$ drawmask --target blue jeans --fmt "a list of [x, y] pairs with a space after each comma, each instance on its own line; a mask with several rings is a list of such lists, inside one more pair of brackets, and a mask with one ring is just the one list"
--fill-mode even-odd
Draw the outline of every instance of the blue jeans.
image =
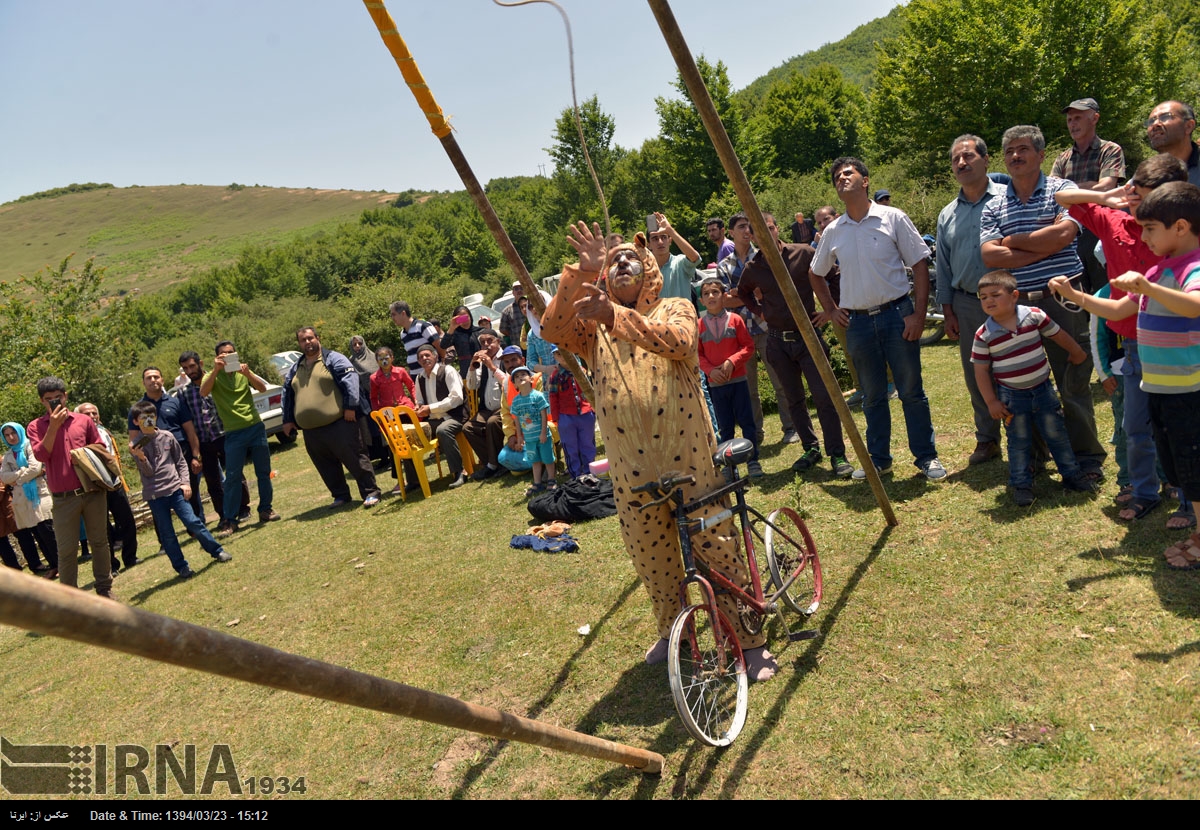
[[891, 417], [888, 402], [888, 385], [887, 372], [890, 367], [905, 418], [909, 446], [918, 467], [937, 458], [937, 453], [928, 399], [922, 385], [919, 342], [903, 340], [904, 318], [914, 312], [913, 302], [906, 296], [886, 306], [878, 314], [851, 311], [846, 335], [849, 352], [858, 373], [864, 395], [863, 409], [866, 422], [867, 449], [873, 463], [881, 469], [891, 465]]
[[241, 498], [241, 485], [244, 474], [243, 470], [247, 454], [252, 458], [256, 476], [259, 497], [258, 510], [260, 514], [269, 513], [273, 505], [273, 486], [271, 482], [271, 461], [265, 428], [261, 422], [250, 427], [225, 433], [226, 475], [224, 485], [223, 519], [228, 522], [235, 522], [239, 513]]
[[179, 517], [187, 530], [191, 531], [204, 550], [214, 557], [223, 550], [221, 544], [213, 537], [204, 524], [196, 515], [183, 495], [182, 489], [177, 489], [174, 493], [160, 498], [150, 499], [148, 503], [161, 541], [171, 563], [177, 573], [182, 573], [189, 568], [183, 554], [174, 529], [171, 516], [172, 510]]
[[1080, 478], [1081, 471], [1070, 443], [1061, 404], [1051, 381], [1047, 380], [1038, 386], [1030, 389], [1015, 389], [997, 385], [997, 396], [1013, 416], [1007, 427], [1010, 476], [1009, 485], [1017, 489], [1031, 489], [1033, 481], [1032, 468], [1032, 439], [1035, 426], [1047, 446], [1065, 483]]
[[1124, 393], [1123, 422], [1128, 474], [1135, 501], [1148, 504], [1159, 498], [1160, 483], [1156, 470], [1157, 455], [1150, 414], [1149, 394], [1141, 389], [1142, 368], [1136, 342], [1127, 339], [1124, 343], [1125, 361], [1122, 367], [1122, 377]]
[[722, 442], [734, 439], [735, 426], [741, 426], [743, 437], [755, 445], [751, 460], [758, 460], [757, 428], [754, 420], [750, 397], [746, 382], [744, 380], [708, 388], [717, 412], [718, 440]]

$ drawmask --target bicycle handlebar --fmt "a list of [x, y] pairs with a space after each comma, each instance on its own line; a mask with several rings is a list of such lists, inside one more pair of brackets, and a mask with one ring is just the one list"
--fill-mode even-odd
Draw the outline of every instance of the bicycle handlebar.
[[666, 501], [672, 497], [674, 489], [680, 485], [687, 484], [696, 484], [695, 475], [677, 476], [667, 473], [660, 478], [631, 489], [630, 493], [653, 493], [660, 496], [639, 508], [643, 510]]

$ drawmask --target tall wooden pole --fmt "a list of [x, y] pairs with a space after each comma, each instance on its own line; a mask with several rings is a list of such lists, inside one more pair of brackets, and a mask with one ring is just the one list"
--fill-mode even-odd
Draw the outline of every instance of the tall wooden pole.
[[[430, 124], [433, 133], [437, 136], [508, 263], [524, 288], [530, 303], [540, 316], [544, 314], [546, 307], [522, 260], [454, 137], [449, 123], [428, 87], [413, 57], [382, 0], [363, 0], [386, 46], [396, 62], [405, 80]], [[594, 402], [594, 393], [587, 375], [583, 372], [574, 355], [564, 350], [560, 350], [568, 369], [572, 372], [585, 397]]]
[[772, 237], [767, 229], [758, 203], [667, 0], [648, 0], [649, 4], [738, 199], [753, 228], [756, 238], [763, 241], [760, 250], [765, 253], [768, 263], [837, 410], [888, 525], [895, 526], [898, 522], [881, 480], [843, 397], [819, 337], [814, 329], [778, 250], [770, 241]]
[[125, 606], [81, 591], [0, 567], [0, 623], [277, 689], [402, 716], [630, 766], [653, 775], [661, 772], [664, 758], [656, 753], [620, 744], [385, 679], [271, 648], [198, 626]]

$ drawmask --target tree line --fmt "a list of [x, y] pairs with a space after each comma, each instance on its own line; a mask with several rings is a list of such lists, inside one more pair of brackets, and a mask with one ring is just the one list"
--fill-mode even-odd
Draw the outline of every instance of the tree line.
[[[1097, 0], [1085, 7], [1060, 0], [915, 0], [827, 51], [854, 69], [853, 80], [830, 63], [790, 62], [739, 93], [732, 90], [724, 62], [698, 58], [698, 67], [762, 205], [786, 225], [793, 212], [837, 201], [826, 172], [829, 161], [841, 155], [860, 155], [871, 168], [873, 187], [887, 187], [921, 230], [932, 231], [937, 213], [955, 194], [946, 154], [954, 136], [973, 131], [998, 146], [1003, 129], [1017, 123], [1039, 124], [1053, 147], [1069, 143], [1060, 107], [1079, 96], [1096, 97], [1101, 106], [1100, 135], [1121, 142], [1132, 165], [1147, 153], [1141, 121], [1155, 102], [1173, 97], [1200, 104], [1200, 8], [1161, 0]], [[247, 246], [232, 264], [194, 273], [180, 285], [150, 296], [110, 298], [103, 291], [101, 268], [69, 262], [0, 288], [0, 321], [6, 334], [6, 349], [0, 352], [0, 415], [18, 420], [38, 414], [31, 383], [43, 374], [60, 374], [76, 390], [73, 399], [92, 398], [111, 423], [141, 393], [136, 369], [152, 363], [172, 374], [179, 351], [195, 348], [204, 355], [218, 339], [231, 338], [257, 370], [273, 352], [294, 348], [294, 329], [317, 324], [327, 345], [343, 350], [350, 334], [363, 334], [371, 346], [400, 344], [383, 308], [402, 297], [423, 317], [447, 316], [461, 296], [479, 291], [491, 298], [506, 290], [513, 277], [467, 194], [404, 192], [388, 207], [372, 209], [333, 231], [268, 247]], [[659, 132], [634, 149], [614, 144], [615, 122], [595, 96], [582, 104], [580, 115], [589, 150], [607, 197], [614, 230], [631, 235], [652, 211], [664, 211], [710, 262], [714, 253], [702, 234], [707, 216], [727, 217], [739, 208], [682, 80], [677, 77], [672, 95], [655, 99]], [[567, 108], [549, 129], [552, 175], [496, 178], [485, 189], [535, 280], [558, 272], [573, 253], [565, 241], [565, 225], [575, 219], [603, 222], [599, 201], [584, 162], [573, 113]], [[109, 185], [71, 185], [62, 192]]]

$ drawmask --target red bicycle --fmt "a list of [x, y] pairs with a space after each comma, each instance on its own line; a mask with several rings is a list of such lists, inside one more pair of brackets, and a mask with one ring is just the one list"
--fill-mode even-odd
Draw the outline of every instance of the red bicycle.
[[[783, 618], [780, 602], [807, 619], [818, 610], [822, 596], [822, 574], [816, 546], [803, 520], [792, 508], [778, 508], [766, 516], [746, 503], [745, 492], [749, 480], [738, 476], [737, 466], [752, 457], [753, 443], [740, 437], [720, 444], [714, 462], [726, 468], [729, 483], [693, 501], [685, 501], [682, 485], [695, 483], [695, 477], [667, 475], [631, 491], [655, 496], [640, 509], [670, 501], [676, 519], [686, 576], [680, 588], [682, 610], [673, 623], [669, 638], [668, 667], [673, 700], [686, 729], [697, 739], [713, 746], [728, 746], [740, 732], [746, 719], [748, 683], [744, 656], [731, 623], [717, 605], [717, 594], [733, 596], [742, 626], [753, 635], [761, 631], [769, 614], [777, 613], [791, 642], [817, 637], [816, 630], [791, 632]], [[736, 517], [740, 525], [743, 552], [751, 584], [748, 590], [694, 555], [690, 537]], [[709, 517], [696, 517], [697, 511], [733, 495], [735, 504]], [[761, 572], [755, 553], [755, 540], [765, 547], [768, 574]], [[768, 579], [775, 589], [769, 595], [764, 593], [763, 583]], [[696, 602], [690, 601], [693, 585], [699, 596]]]

